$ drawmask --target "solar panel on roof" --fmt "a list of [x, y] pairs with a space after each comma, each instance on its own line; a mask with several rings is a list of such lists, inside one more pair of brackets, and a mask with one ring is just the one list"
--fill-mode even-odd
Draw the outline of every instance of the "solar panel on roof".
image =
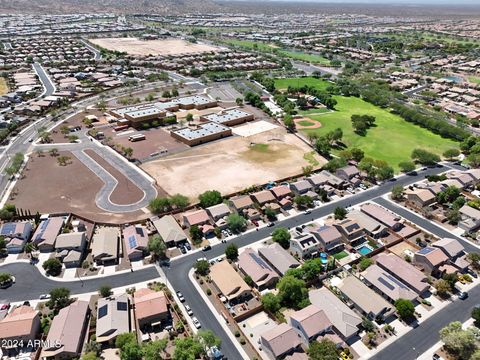
[[134, 235], [132, 235], [128, 237], [128, 241], [129, 245], [130, 248], [134, 248], [137, 247], [137, 243], [136, 239]]
[[251, 257], [260, 267], [269, 269], [268, 265], [259, 257], [255, 253], [251, 253], [250, 255]]
[[419, 250], [418, 253], [422, 255], [425, 255], [429, 253], [435, 249], [429, 247], [425, 247], [425, 248]]
[[16, 224], [14, 223], [7, 223], [2, 226], [1, 233], [3, 235], [13, 234], [14, 233], [16, 228]]
[[386, 281], [383, 277], [379, 277], [378, 280], [378, 281], [389, 289], [392, 290], [396, 289], [395, 288], [392, 284]]
[[99, 308], [98, 313], [98, 319], [99, 319], [107, 315], [108, 311], [108, 305], [103, 305], [103, 306]]
[[122, 311], [126, 311], [128, 308], [127, 303], [125, 302], [117, 302], [117, 310]]

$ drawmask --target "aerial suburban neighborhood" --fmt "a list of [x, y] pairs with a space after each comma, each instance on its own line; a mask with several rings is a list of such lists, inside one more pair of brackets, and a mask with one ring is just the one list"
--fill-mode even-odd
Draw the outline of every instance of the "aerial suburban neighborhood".
[[161, 360], [229, 359], [234, 360], [384, 360], [480, 360], [480, 4], [473, 0], [449, 2], [423, 0], [399, 1], [265, 1], [205, 0], [113, 1], [0, 0], [0, 359]]

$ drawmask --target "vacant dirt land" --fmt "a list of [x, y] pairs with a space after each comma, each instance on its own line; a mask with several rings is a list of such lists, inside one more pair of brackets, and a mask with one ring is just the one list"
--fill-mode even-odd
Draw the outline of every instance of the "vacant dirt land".
[[0, 77], [0, 96], [7, 94], [9, 90], [5, 79], [6, 78]]
[[177, 39], [155, 40], [141, 40], [137, 38], [98, 38], [90, 40], [92, 43], [108, 50], [124, 52], [130, 55], [140, 56], [157, 55], [178, 55], [214, 51], [219, 49], [217, 47], [201, 44], [196, 44], [188, 42], [184, 40]]
[[[255, 184], [259, 185], [274, 180], [296, 175], [302, 173], [302, 167], [310, 164], [304, 158], [305, 153], [312, 151], [309, 147], [292, 134], [287, 134], [283, 128], [279, 128], [249, 137], [234, 137], [193, 148], [182, 153], [143, 164], [142, 168], [155, 178], [160, 186], [170, 194], [181, 193], [194, 199], [201, 193], [207, 190], [216, 189], [225, 194], [233, 193]], [[321, 166], [325, 163], [325, 159], [315, 156]]]
[[8, 200], [19, 208], [30, 210], [34, 214], [37, 210], [41, 213], [64, 213], [71, 212], [99, 222], [119, 223], [127, 221], [132, 221], [146, 217], [142, 211], [120, 214], [114, 214], [106, 212], [95, 205], [95, 196], [103, 185], [102, 181], [69, 152], [60, 152], [60, 156], [65, 155], [71, 158], [69, 165], [65, 166], [58, 165], [56, 158], [49, 155], [40, 156], [32, 155], [23, 174], [24, 175], [17, 183], [13, 193], [17, 194]]

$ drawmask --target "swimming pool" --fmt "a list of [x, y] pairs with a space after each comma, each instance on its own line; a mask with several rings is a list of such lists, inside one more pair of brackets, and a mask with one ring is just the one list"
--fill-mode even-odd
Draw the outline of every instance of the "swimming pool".
[[358, 253], [360, 253], [362, 255], [366, 255], [373, 251], [371, 248], [365, 245], [360, 246], [362, 247], [357, 248]]

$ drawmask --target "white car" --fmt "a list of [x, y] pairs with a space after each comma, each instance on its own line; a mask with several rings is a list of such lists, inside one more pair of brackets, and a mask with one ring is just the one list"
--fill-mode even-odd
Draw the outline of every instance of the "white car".
[[192, 317], [192, 321], [194, 325], [197, 329], [200, 329], [201, 328], [201, 324], [200, 323], [196, 317]]
[[188, 315], [191, 316], [193, 315], [193, 312], [189, 306], [190, 305], [185, 305], [185, 308]]
[[39, 299], [42, 300], [47, 300], [51, 298], [50, 294], [43, 294], [39, 296]]

